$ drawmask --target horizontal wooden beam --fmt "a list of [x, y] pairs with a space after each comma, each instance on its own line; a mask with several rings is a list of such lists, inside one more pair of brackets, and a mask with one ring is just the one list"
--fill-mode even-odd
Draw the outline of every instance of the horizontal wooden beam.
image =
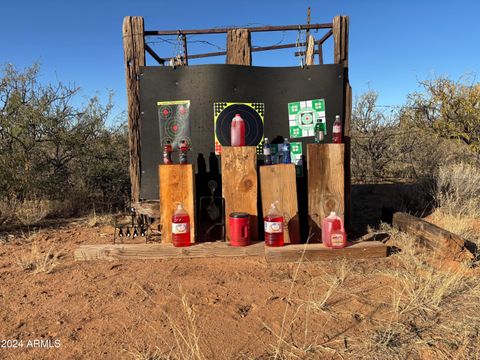
[[190, 258], [229, 257], [264, 256], [264, 243], [260, 242], [244, 247], [235, 247], [231, 246], [226, 242], [195, 243], [188, 247], [175, 247], [171, 244], [117, 244], [85, 245], [81, 246], [75, 250], [74, 255], [75, 260], [83, 261], [86, 260], [110, 260], [133, 259], [167, 259]]
[[295, 262], [304, 261], [308, 262], [330, 260], [345, 258], [351, 259], [370, 258], [378, 258], [387, 256], [387, 247], [384, 243], [376, 241], [367, 241], [352, 244], [342, 249], [333, 249], [325, 247], [322, 243], [289, 245], [282, 247], [265, 247], [265, 255], [267, 262]]
[[[251, 27], [245, 28], [252, 32], [282, 31], [305, 30], [309, 30], [330, 29], [333, 27], [333, 23], [324, 23], [322, 24], [318, 23], [316, 24], [288, 25], [278, 26], [269, 26]], [[236, 29], [236, 27], [228, 27], [226, 28], [195, 29], [185, 30], [155, 30], [145, 31], [146, 36], [180, 35], [199, 34], [213, 34], [226, 33], [230, 30]]]

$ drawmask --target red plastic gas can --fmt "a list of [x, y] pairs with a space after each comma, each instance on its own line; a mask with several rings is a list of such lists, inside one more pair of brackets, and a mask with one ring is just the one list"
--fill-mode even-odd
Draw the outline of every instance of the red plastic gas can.
[[248, 213], [242, 212], [232, 212], [229, 217], [230, 241], [230, 246], [246, 246], [250, 244], [250, 217]]

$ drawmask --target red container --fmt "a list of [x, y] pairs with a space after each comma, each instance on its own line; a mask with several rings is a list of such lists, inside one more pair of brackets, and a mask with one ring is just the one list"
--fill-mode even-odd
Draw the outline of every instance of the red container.
[[250, 244], [250, 217], [248, 213], [242, 212], [235, 212], [230, 214], [229, 220], [230, 236], [230, 246], [246, 246]]
[[190, 219], [188, 214], [181, 203], [177, 203], [177, 208], [174, 213], [172, 219], [172, 240], [173, 246], [178, 247], [185, 247], [191, 245], [190, 234]]
[[231, 126], [231, 146], [245, 146], [245, 125], [244, 121], [241, 117], [240, 114], [236, 114], [232, 121]]

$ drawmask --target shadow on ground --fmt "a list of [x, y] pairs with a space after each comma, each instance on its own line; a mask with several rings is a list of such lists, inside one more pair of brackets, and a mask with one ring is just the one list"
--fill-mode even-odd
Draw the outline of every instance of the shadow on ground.
[[396, 184], [352, 184], [351, 193], [351, 219], [352, 231], [356, 237], [361, 236], [367, 232], [368, 227], [377, 228], [381, 222], [391, 223], [393, 214], [398, 211], [408, 212], [414, 215], [423, 217], [431, 213], [434, 203], [432, 198], [427, 194], [425, 190], [420, 184], [412, 183], [400, 183]]

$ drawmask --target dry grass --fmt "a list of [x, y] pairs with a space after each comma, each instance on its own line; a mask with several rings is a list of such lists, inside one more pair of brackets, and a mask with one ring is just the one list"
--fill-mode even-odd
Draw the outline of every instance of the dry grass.
[[16, 263], [22, 270], [27, 271], [34, 273], [44, 273], [48, 274], [52, 272], [57, 265], [58, 255], [53, 254], [53, 245], [45, 252], [40, 251], [39, 247], [36, 241], [32, 243], [30, 250], [16, 258]]
[[186, 294], [183, 293], [180, 298], [182, 311], [182, 324], [179, 325], [169, 314], [166, 314], [173, 332], [176, 348], [176, 354], [180, 359], [189, 360], [205, 360], [206, 358], [200, 348], [200, 335], [197, 323], [197, 316], [192, 306], [189, 302]]
[[[96, 210], [94, 208], [90, 215], [86, 218], [86, 222], [88, 226], [93, 227], [101, 226], [103, 225], [112, 224], [113, 222], [113, 216], [110, 214], [97, 214]], [[130, 222], [130, 217], [129, 220]]]
[[[416, 241], [408, 235], [383, 224], [381, 228], [391, 234], [390, 245], [400, 248], [401, 252], [383, 260], [378, 260], [373, 267], [371, 262], [353, 261], [345, 259], [330, 263], [312, 264], [300, 261], [291, 268], [290, 286], [285, 298], [285, 309], [272, 324], [261, 323], [273, 338], [262, 359], [320, 359], [324, 358], [361, 359], [480, 359], [480, 314], [477, 309], [480, 302], [480, 283], [477, 270], [459, 264], [452, 266], [418, 245]], [[207, 358], [202, 347], [204, 340], [198, 326], [197, 316], [186, 295], [182, 294], [178, 297], [182, 310], [181, 315], [165, 313], [171, 329], [172, 339], [162, 339], [166, 352], [143, 350], [132, 355], [132, 359], [189, 359], [202, 360]], [[433, 216], [435, 222], [461, 234], [470, 233], [472, 224], [438, 211]], [[299, 287], [307, 290], [304, 297], [297, 296]]]
[[[296, 306], [288, 305], [279, 331], [274, 331], [274, 326], [266, 327], [276, 340], [272, 345], [273, 350], [270, 354], [271, 359], [308, 359], [329, 358], [354, 359], [480, 359], [480, 315], [478, 311], [480, 300], [480, 283], [477, 276], [472, 276], [471, 269], [461, 264], [450, 266], [423, 248], [418, 247], [415, 239], [386, 225], [381, 227], [391, 233], [392, 244], [403, 250], [385, 261], [389, 262], [367, 273], [354, 261], [338, 261], [327, 266], [322, 263], [321, 275], [308, 275], [309, 279], [303, 283], [309, 288], [309, 297], [305, 299], [293, 299]], [[306, 270], [310, 265], [299, 263], [292, 279], [290, 294], [294, 293], [293, 288], [301, 284], [299, 268], [304, 265]], [[386, 284], [379, 293], [365, 292], [365, 284], [371, 284], [378, 281]], [[335, 330], [333, 335], [323, 332], [329, 327], [319, 328], [314, 324], [334, 324]], [[468, 222], [453, 221], [463, 230], [467, 229]], [[439, 212], [435, 215], [447, 222], [453, 220]], [[354, 306], [353, 299], [365, 305], [364, 309]]]
[[51, 211], [51, 205], [50, 201], [44, 200], [25, 200], [25, 201], [14, 204], [14, 209], [15, 217], [22, 225], [29, 226], [34, 225], [38, 223], [47, 217]]
[[439, 207], [446, 213], [459, 216], [468, 215], [480, 217], [480, 170], [478, 166], [465, 163], [457, 163], [443, 166], [440, 166], [436, 182], [436, 192], [435, 197]]

